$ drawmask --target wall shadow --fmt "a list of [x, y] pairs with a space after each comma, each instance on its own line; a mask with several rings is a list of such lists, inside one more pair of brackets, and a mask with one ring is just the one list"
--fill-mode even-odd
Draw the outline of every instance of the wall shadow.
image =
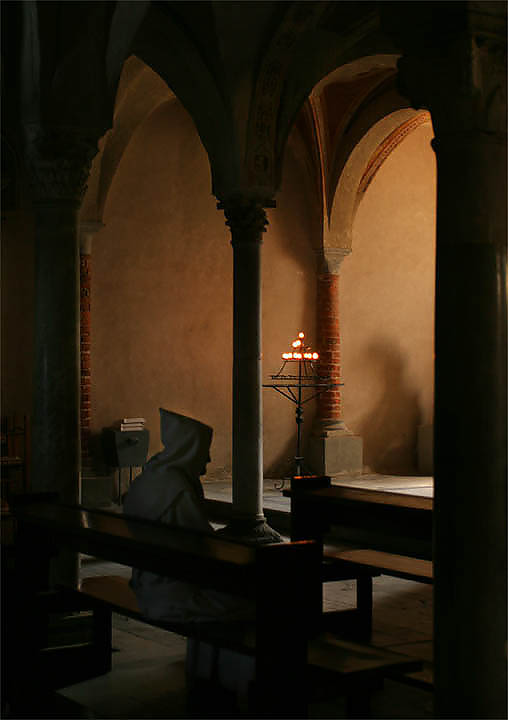
[[417, 426], [421, 424], [423, 415], [418, 392], [410, 383], [407, 377], [407, 360], [395, 344], [379, 339], [368, 344], [364, 363], [369, 369], [370, 378], [380, 390], [377, 401], [363, 417], [358, 424], [357, 431], [363, 438], [364, 446], [364, 462], [372, 471], [385, 474], [417, 474]]

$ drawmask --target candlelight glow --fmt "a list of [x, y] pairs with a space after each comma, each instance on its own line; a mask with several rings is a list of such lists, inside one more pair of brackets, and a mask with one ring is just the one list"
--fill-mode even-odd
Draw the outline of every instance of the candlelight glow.
[[298, 332], [298, 338], [291, 343], [292, 347], [297, 351], [291, 352], [285, 352], [281, 354], [282, 360], [308, 360], [310, 361], [319, 359], [319, 354], [316, 352], [312, 352], [310, 347], [305, 344], [305, 336], [304, 332]]

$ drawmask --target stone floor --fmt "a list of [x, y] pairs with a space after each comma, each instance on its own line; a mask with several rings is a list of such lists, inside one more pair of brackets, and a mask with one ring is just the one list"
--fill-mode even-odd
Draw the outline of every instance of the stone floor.
[[[181, 637], [120, 616], [114, 616], [113, 642], [115, 651], [113, 655], [113, 670], [106, 675], [63, 689], [60, 693], [91, 709], [96, 718], [186, 718], [184, 664], [186, 641]], [[413, 685], [387, 680], [384, 689], [376, 695], [373, 705], [373, 718], [432, 718], [432, 694], [425, 684], [431, 677], [432, 643], [432, 586], [383, 576], [374, 580], [373, 644], [424, 660], [424, 670], [418, 678], [423, 684]], [[397, 492], [432, 495], [432, 478], [378, 476], [342, 476], [333, 480], [337, 484], [350, 485]], [[341, 609], [355, 606], [354, 582], [337, 582], [324, 585], [325, 609]], [[89, 559], [82, 561], [82, 576], [110, 574], [130, 575], [130, 568]], [[288, 500], [281, 495], [279, 481], [265, 481], [264, 507], [289, 512]], [[311, 705], [310, 718], [342, 718], [346, 716], [343, 700]], [[231, 499], [230, 483], [204, 482], [205, 494], [208, 499], [227, 501]]]

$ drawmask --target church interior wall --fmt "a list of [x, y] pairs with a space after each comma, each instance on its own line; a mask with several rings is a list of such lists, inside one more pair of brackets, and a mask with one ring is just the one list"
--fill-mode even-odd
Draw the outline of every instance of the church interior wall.
[[[144, 416], [151, 434], [150, 455], [160, 448], [158, 410], [160, 406], [196, 417], [214, 428], [210, 475], [230, 469], [231, 450], [232, 292], [232, 253], [230, 233], [210, 191], [210, 171], [207, 156], [190, 117], [177, 100], [160, 106], [136, 131], [120, 163], [106, 202], [103, 228], [96, 236], [93, 247], [92, 302], [92, 429], [96, 434], [123, 416]], [[264, 381], [281, 366], [280, 356], [300, 329], [305, 330], [311, 342], [314, 337], [315, 313], [315, 256], [312, 246], [312, 228], [299, 164], [288, 151], [281, 193], [277, 197], [277, 208], [268, 212], [269, 225], [263, 239], [263, 329]], [[264, 415], [265, 473], [276, 475], [287, 469], [294, 452], [295, 425], [293, 405], [270, 390], [264, 390]], [[306, 418], [306, 432], [311, 429], [312, 409]]]
[[430, 145], [433, 129], [426, 123], [407, 136], [382, 165], [369, 186], [358, 208], [352, 230], [352, 254], [344, 261], [341, 271], [340, 300], [344, 393], [344, 418], [349, 428], [364, 438], [364, 464], [373, 471], [389, 473], [408, 473], [416, 471], [416, 434], [418, 425], [431, 423], [433, 412], [433, 352], [436, 170], [434, 153]]
[[[159, 450], [158, 407], [163, 406], [198, 417], [215, 428], [211, 475], [230, 471], [231, 453], [232, 266], [230, 235], [210, 190], [209, 162], [190, 117], [176, 99], [158, 108], [138, 129], [121, 161], [105, 206], [104, 227], [94, 239], [92, 260], [92, 430], [96, 434], [125, 415], [146, 416], [151, 434], [150, 454]], [[360, 204], [353, 227], [353, 249], [341, 268], [340, 298], [344, 420], [350, 429], [364, 438], [364, 465], [378, 472], [402, 473], [416, 471], [416, 426], [432, 422], [435, 183], [435, 158], [429, 144], [432, 128], [425, 124], [406, 138], [381, 166]], [[319, 234], [304, 165], [289, 143], [286, 153], [281, 191], [277, 195], [277, 208], [267, 211], [269, 222], [263, 245], [263, 355], [264, 383], [280, 366], [280, 354], [301, 328], [315, 342], [315, 246]], [[2, 412], [31, 413], [33, 322], [33, 218], [28, 209], [5, 214], [2, 237]], [[271, 390], [264, 389], [264, 475], [276, 476], [287, 470], [294, 452], [295, 428], [293, 405]], [[306, 407], [304, 434], [312, 430], [313, 403]], [[95, 161], [89, 185], [93, 188], [101, 164]]]

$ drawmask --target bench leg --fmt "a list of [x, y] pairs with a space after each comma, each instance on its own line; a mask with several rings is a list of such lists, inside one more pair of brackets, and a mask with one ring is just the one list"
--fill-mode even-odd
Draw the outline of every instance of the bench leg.
[[364, 689], [346, 697], [346, 718], [353, 720], [365, 720], [371, 718], [371, 693], [368, 689]]
[[357, 686], [352, 688], [346, 697], [346, 718], [353, 720], [367, 720], [372, 717], [372, 699], [375, 694], [383, 690], [384, 685], [384, 681], [382, 677], [371, 678], [371, 681], [366, 685], [360, 680]]
[[357, 589], [357, 607], [359, 622], [359, 633], [364, 640], [370, 640], [372, 635], [372, 619], [373, 599], [372, 601], [373, 588], [372, 577], [368, 576], [363, 576], [356, 579]]
[[95, 607], [93, 610], [93, 637], [95, 664], [97, 668], [98, 674], [104, 674], [112, 670], [112, 613], [111, 609], [104, 607]]

